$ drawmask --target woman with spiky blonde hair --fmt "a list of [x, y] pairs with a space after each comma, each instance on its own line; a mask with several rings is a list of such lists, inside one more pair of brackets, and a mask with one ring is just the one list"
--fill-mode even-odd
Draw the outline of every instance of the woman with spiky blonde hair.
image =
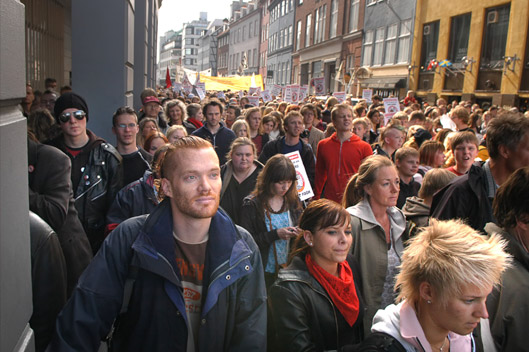
[[512, 258], [504, 251], [505, 243], [498, 234], [486, 237], [459, 220], [439, 221], [432, 219], [431, 224], [410, 241], [408, 246], [403, 253], [401, 270], [396, 279], [395, 288], [399, 293], [397, 299], [399, 305], [391, 305], [376, 313], [371, 330], [376, 338], [378, 333], [384, 333], [404, 347], [406, 351], [475, 351], [475, 346], [472, 331], [477, 327], [482, 318], [489, 318], [485, 302], [493, 287], [499, 284], [502, 273], [509, 265]]

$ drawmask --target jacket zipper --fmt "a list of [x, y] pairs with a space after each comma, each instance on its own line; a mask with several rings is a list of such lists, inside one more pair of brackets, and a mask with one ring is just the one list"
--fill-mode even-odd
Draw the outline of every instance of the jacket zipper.
[[102, 179], [99, 179], [98, 181], [91, 186], [86, 190], [79, 195], [74, 199], [76, 201], [82, 197], [87, 193], [93, 188], [101, 182], [102, 182]]
[[341, 167], [342, 151], [342, 147], [343, 143], [341, 140], [340, 142], [339, 156], [338, 173], [336, 174], [340, 175]]
[[226, 270], [220, 273], [219, 275], [215, 276], [208, 286], [208, 292], [210, 287], [211, 289], [212, 284], [226, 273], [235, 267], [244, 260], [250, 258], [250, 254], [246, 256], [241, 258], [235, 263]]

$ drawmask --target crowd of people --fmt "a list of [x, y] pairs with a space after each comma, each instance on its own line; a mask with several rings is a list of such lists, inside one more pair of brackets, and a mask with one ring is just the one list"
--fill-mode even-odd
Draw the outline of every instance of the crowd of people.
[[[380, 96], [353, 104], [350, 97], [341, 103], [334, 96], [322, 101], [312, 95], [297, 103], [286, 103], [279, 96], [253, 107], [244, 93], [208, 91], [204, 100], [191, 93], [149, 88], [142, 91], [140, 112], [122, 105], [107, 119], [116, 143], [97, 137], [89, 128], [90, 110], [84, 98], [67, 87], [59, 93], [50, 85], [35, 104], [30, 89], [21, 107], [28, 120], [28, 165], [32, 250], [34, 311], [30, 323], [36, 334], [36, 351], [97, 351], [103, 341], [114, 351], [529, 351], [524, 339], [525, 319], [529, 319], [529, 301], [524, 292], [529, 286], [529, 146], [529, 116], [509, 108], [438, 99], [434, 106], [419, 102], [410, 91], [397, 114], [387, 115]], [[314, 196], [302, 202], [298, 196], [300, 175], [288, 155], [297, 151]]]

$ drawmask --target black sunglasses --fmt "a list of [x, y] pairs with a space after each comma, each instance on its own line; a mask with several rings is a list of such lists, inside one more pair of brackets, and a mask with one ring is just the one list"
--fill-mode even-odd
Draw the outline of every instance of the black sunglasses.
[[82, 120], [86, 115], [86, 113], [82, 110], [78, 110], [73, 112], [62, 113], [59, 117], [60, 122], [65, 123], [69, 121], [70, 121], [71, 117], [72, 116], [76, 118], [78, 120]]

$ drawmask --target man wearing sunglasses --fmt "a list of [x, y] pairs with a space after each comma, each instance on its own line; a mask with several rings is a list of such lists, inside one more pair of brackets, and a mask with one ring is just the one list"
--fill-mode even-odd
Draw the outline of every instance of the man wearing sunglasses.
[[63, 133], [49, 143], [61, 150], [70, 157], [72, 165], [71, 172], [71, 178], [74, 194], [75, 204], [78, 214], [89, 240], [94, 254], [96, 253], [104, 239], [104, 230], [106, 213], [115, 196], [122, 186], [122, 157], [114, 147], [98, 137], [86, 127], [89, 116], [87, 104], [82, 97], [72, 92], [68, 92], [60, 96], [57, 100], [54, 107], [54, 114]]

